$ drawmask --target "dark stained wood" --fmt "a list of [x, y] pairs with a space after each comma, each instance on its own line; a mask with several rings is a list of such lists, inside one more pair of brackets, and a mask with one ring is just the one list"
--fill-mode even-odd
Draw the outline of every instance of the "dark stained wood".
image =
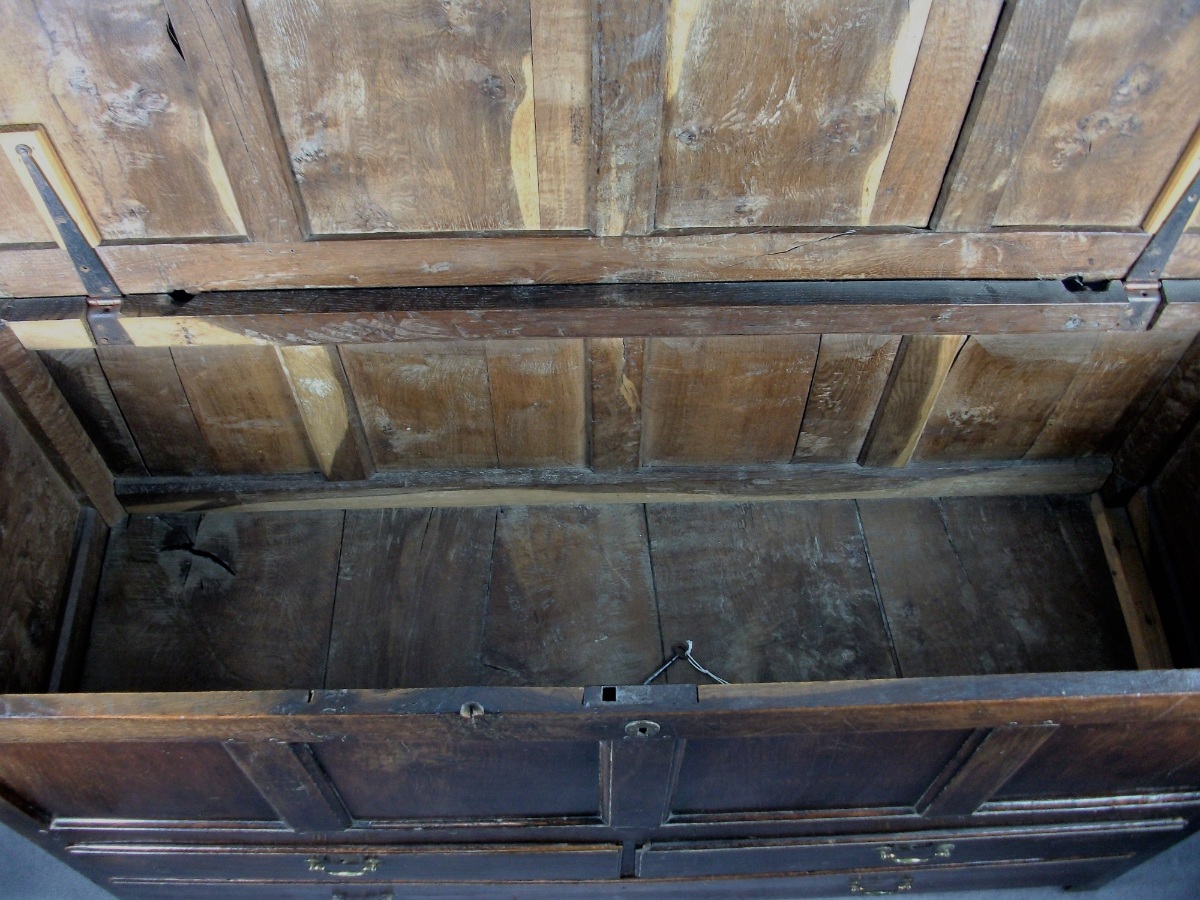
[[596, 235], [644, 235], [654, 229], [660, 145], [663, 125], [663, 65], [669, 4], [660, 0], [594, 0], [596, 30], [593, 54], [593, 125], [596, 143], [595, 152], [591, 228]]
[[216, 470], [224, 473], [307, 472], [317, 468], [300, 413], [275, 347], [179, 347], [171, 351], [179, 377]]
[[492, 567], [492, 549], [497, 513], [496, 509], [351, 510], [346, 515], [325, 685], [331, 688], [445, 687], [483, 683], [488, 673], [481, 663], [479, 650]]
[[[661, 228], [867, 224], [904, 101], [930, 8], [928, 0], [909, 2], [854, 0], [783, 0], [769, 4], [711, 1], [672, 5], [666, 47], [665, 105], [656, 224]], [[907, 187], [917, 191], [940, 184], [941, 170], [927, 166], [908, 172]]]
[[977, 336], [969, 338], [956, 359], [935, 402], [912, 458], [917, 461], [1022, 458], [1035, 442], [1098, 340], [1096, 335], [1011, 337]]
[[[786, 681], [888, 677], [896, 675], [853, 502], [779, 503], [756, 505], [714, 504], [699, 506], [653, 504], [647, 507], [653, 571], [665, 648], [693, 640], [695, 657], [719, 676], [733, 682]], [[691, 668], [676, 663], [669, 672], [669, 679], [704, 683], [708, 679]]]
[[645, 514], [641, 506], [600, 505], [526, 509], [519, 507], [501, 508], [497, 522], [491, 582], [480, 658], [489, 671], [488, 684], [637, 684], [657, 668], [662, 659], [658, 614], [646, 534]]
[[642, 408], [643, 376], [646, 340], [637, 338], [592, 338], [587, 341], [590, 380], [591, 425], [589, 463], [596, 471], [631, 471], [639, 468], [642, 431]]
[[113, 476], [37, 355], [24, 349], [8, 327], [0, 323], [0, 392], [51, 463], [70, 488], [83, 496], [97, 509], [108, 524], [113, 525], [124, 517], [124, 511], [113, 494]]
[[442, 507], [617, 502], [701, 502], [724, 499], [750, 501], [884, 497], [977, 496], [1086, 493], [1098, 489], [1111, 472], [1107, 458], [1090, 458], [1079, 460], [950, 464], [914, 464], [900, 469], [821, 464], [721, 467], [650, 467], [630, 473], [597, 473], [576, 469], [379, 472], [370, 482], [328, 482], [322, 477], [247, 477], [120, 479], [119, 486], [121, 501], [134, 512], [163, 512], [227, 508], [270, 509]]
[[938, 231], [967, 231], [991, 226], [1011, 178], [1025, 140], [1040, 108], [1041, 100], [1064, 53], [1068, 35], [1083, 0], [1020, 0], [1007, 4], [1000, 17], [992, 49], [980, 77], [982, 89], [976, 93], [949, 170], [947, 183], [933, 220]]
[[230, 757], [288, 827], [297, 833], [339, 831], [351, 826], [350, 819], [334, 788], [317, 763], [309, 745], [278, 742], [254, 742], [226, 741], [222, 745]]
[[[112, 245], [99, 248], [100, 256], [126, 294], [170, 292], [294, 288], [550, 283], [557, 284], [606, 281], [666, 282], [807, 279], [1060, 279], [1082, 274], [1087, 279], [1121, 278], [1147, 244], [1147, 235], [1130, 232], [1005, 231], [950, 234], [930, 232], [832, 234], [821, 231], [614, 237], [562, 236], [403, 238], [362, 241], [308, 241], [298, 244], [234, 243]], [[21, 296], [79, 295], [79, 281], [63, 272], [60, 250], [0, 251], [0, 288]], [[29, 279], [31, 270], [43, 273], [38, 279]], [[847, 333], [853, 326], [827, 329]]]
[[417, 342], [384, 346], [342, 346], [341, 357], [354, 394], [373, 459], [380, 470], [438, 466], [452, 468], [489, 467], [499, 464], [488, 374], [486, 348], [482, 345], [464, 345], [448, 342]]
[[140, 455], [94, 350], [43, 351], [39, 354], [45, 366], [107, 465], [114, 475], [129, 475], [148, 474]]
[[1042, 458], [1085, 456], [1094, 453], [1111, 454], [1119, 448], [1123, 439], [1191, 342], [1193, 335], [1186, 331], [1155, 331], [1146, 334], [1130, 335], [1101, 335], [1078, 370], [1025, 457]]
[[71, 563], [70, 577], [67, 587], [58, 634], [57, 644], [46, 690], [51, 693], [78, 690], [84, 661], [107, 543], [109, 530], [92, 507], [80, 509]]
[[822, 335], [816, 365], [793, 458], [796, 461], [853, 463], [857, 460], [880, 400], [900, 342], [899, 338], [868, 335], [846, 335], [828, 334]]
[[241, 0], [211, 0], [202, 4], [165, 0], [170, 22], [222, 160], [248, 236], [252, 241], [282, 242], [304, 239], [305, 232], [303, 207], [290, 170], [289, 162], [248, 15]]
[[2, 394], [0, 399], [0, 582], [3, 586], [4, 603], [0, 607], [0, 689], [6, 693], [46, 691], [50, 676], [60, 612], [67, 597], [76, 527], [80, 512], [78, 502]]
[[539, 228], [530, 6], [528, 0], [500, 0], [484, 5], [358, 0], [338, 8], [251, 0], [247, 5], [296, 179], [313, 233], [320, 235], [389, 232], [468, 231]]
[[584, 341], [578, 340], [544, 340], [540, 341], [493, 341], [486, 344], [487, 377], [494, 423], [497, 460], [501, 466], [511, 467], [556, 465], [583, 465], [587, 462], [585, 387], [586, 370]]
[[996, 793], [1038, 750], [1058, 730], [1055, 724], [1006, 726], [993, 730], [964, 762], [962, 766], [932, 801], [919, 812], [926, 816], [943, 816], [968, 815], [974, 812]]
[[1200, 583], [1200, 457], [1200, 426], [1193, 426], [1189, 434], [1152, 484], [1150, 494], [1156, 522], [1155, 537], [1166, 559], [1182, 611], [1182, 623], [1189, 634], [1181, 643], [1195, 646], [1200, 640], [1200, 624], [1197, 620], [1194, 601], [1196, 585]]
[[1003, 4], [1000, 0], [933, 0], [900, 116], [871, 211], [871, 224], [927, 226], [942, 183], [922, 174], [945, 172], [959, 134]]
[[670, 812], [670, 796], [673, 785], [673, 775], [683, 751], [683, 746], [672, 740], [650, 737], [603, 742], [602, 747], [602, 814], [606, 823], [614, 827], [657, 827], [664, 823]]
[[794, 451], [817, 354], [818, 339], [806, 336], [724, 337], [696, 339], [656, 339], [649, 342], [644, 378], [642, 459], [646, 465], [735, 463], [757, 463], [790, 460]]
[[198, 475], [216, 471], [179, 377], [169, 348], [110, 347], [96, 350], [101, 366], [147, 468], [153, 476]]
[[322, 686], [324, 679], [343, 515], [340, 511], [307, 513], [231, 515], [217, 514], [174, 517], [136, 517], [113, 530], [95, 614], [83, 682], [84, 690], [240, 690]]
[[935, 336], [916, 335], [902, 337], [858, 459], [863, 465], [903, 467], [911, 460], [939, 393], [966, 338], [961, 335], [943, 335]]

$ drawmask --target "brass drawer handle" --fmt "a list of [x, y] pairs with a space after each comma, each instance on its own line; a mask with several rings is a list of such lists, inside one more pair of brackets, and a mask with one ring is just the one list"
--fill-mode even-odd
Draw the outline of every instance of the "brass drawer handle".
[[852, 879], [850, 883], [850, 890], [851, 894], [866, 896], [887, 896], [911, 891], [913, 887], [913, 882], [911, 877], [907, 877], [902, 880], [892, 889], [867, 889], [858, 878]]
[[377, 871], [380, 861], [378, 857], [366, 856], [361, 858], [347, 857], [320, 857], [314, 856], [307, 858], [308, 869], [312, 872], [320, 872], [333, 877], [360, 877]]
[[910, 856], [904, 857], [897, 855], [896, 849], [891, 846], [884, 846], [879, 848], [880, 856], [882, 861], [901, 865], [919, 865], [939, 859], [946, 859], [950, 858], [954, 848], [953, 843], [942, 843], [936, 845], [930, 855], [924, 856]]

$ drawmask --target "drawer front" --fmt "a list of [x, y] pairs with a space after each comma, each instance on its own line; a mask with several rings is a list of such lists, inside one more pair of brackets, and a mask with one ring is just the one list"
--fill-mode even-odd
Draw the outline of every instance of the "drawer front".
[[637, 872], [643, 878], [677, 878], [709, 876], [817, 872], [834, 870], [888, 868], [912, 870], [941, 866], [1028, 860], [1050, 860], [1132, 854], [1151, 850], [1179, 836], [1185, 826], [1177, 819], [1131, 825], [1066, 827], [1006, 832], [956, 831], [922, 835], [912, 834], [849, 840], [843, 837], [828, 840], [772, 841], [719, 846], [712, 844], [651, 844], [638, 851]]
[[69, 850], [91, 869], [111, 879], [311, 882], [352, 885], [368, 882], [471, 882], [475, 881], [516, 882], [527, 880], [601, 880], [619, 877], [621, 851], [618, 845], [500, 845], [405, 847], [279, 848], [275, 849], [208, 846], [181, 848], [177, 845], [76, 845]]
[[[543, 882], [522, 884], [518, 895], [524, 900], [603, 900], [607, 898], [681, 900], [723, 900], [748, 896], [761, 900], [797, 900], [803, 898], [882, 896], [936, 891], [1051, 886], [1088, 886], [1120, 870], [1129, 857], [938, 868], [912, 872], [895, 870], [835, 873], [792, 877], [731, 879], [721, 878], [682, 883], [632, 879], [586, 883]], [[185, 896], [191, 900], [373, 900], [460, 900], [464, 895], [462, 884], [436, 883], [393, 885], [378, 883], [351, 886], [177, 881], [156, 883], [124, 882], [110, 885], [116, 896], [140, 900], [174, 900]], [[512, 886], [479, 884], [470, 887], [470, 897], [479, 899], [512, 900]]]

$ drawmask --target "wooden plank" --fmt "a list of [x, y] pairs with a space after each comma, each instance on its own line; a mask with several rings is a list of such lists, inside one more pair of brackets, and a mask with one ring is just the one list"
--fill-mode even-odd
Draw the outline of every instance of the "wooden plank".
[[367, 483], [330, 482], [321, 477], [301, 476], [119, 479], [121, 501], [133, 512], [162, 512], [224, 508], [265, 509], [445, 507], [587, 503], [700, 503], [725, 500], [756, 501], [876, 497], [982, 496], [1086, 493], [1100, 488], [1111, 470], [1107, 458], [1096, 457], [1079, 460], [912, 465], [902, 468], [864, 468], [854, 465], [813, 463], [725, 467], [652, 467], [622, 474], [573, 469], [409, 471], [379, 472]]
[[0, 296], [8, 297], [57, 296], [78, 296], [84, 293], [82, 283], [68, 254], [56, 246], [45, 249], [5, 249], [0, 252]]
[[[365, 241], [307, 241], [300, 244], [231, 243], [117, 245], [99, 248], [100, 255], [126, 294], [296, 287], [300, 288], [535, 283], [726, 281], [798, 279], [978, 278], [1059, 279], [1080, 275], [1090, 280], [1122, 277], [1147, 242], [1145, 233], [1002, 231], [970, 234], [886, 233], [771, 232], [606, 238], [564, 235], [549, 236], [402, 238]], [[68, 282], [58, 267], [63, 261], [53, 250], [0, 251], [0, 284], [13, 295], [81, 294], [77, 279]], [[44, 271], [40, 279], [29, 278], [30, 265]]]
[[87, 646], [109, 531], [93, 508], [84, 506], [79, 513], [70, 571], [53, 662], [46, 691], [50, 693], [78, 690]]
[[52, 240], [61, 247], [65, 247], [58, 225], [40, 195], [40, 191], [23, 159], [18, 152], [19, 147], [28, 147], [32, 158], [86, 241], [92, 248], [99, 245], [101, 236], [60, 157], [44, 128], [40, 126], [20, 126], [0, 125], [0, 146], [16, 173], [18, 182], [32, 200], [36, 211]]
[[170, 350], [166, 348], [134, 348], [109, 346], [96, 350], [100, 364], [147, 468], [152, 475], [199, 475], [216, 471], [183, 388]]
[[368, 478], [374, 468], [367, 445], [365, 436], [337, 348], [332, 346], [278, 347], [281, 363], [320, 469], [330, 479], [354, 480]]
[[[1142, 223], [1143, 230], [1152, 234], [1157, 233], [1167, 218], [1185, 194], [1188, 188], [1200, 172], [1200, 127], [1197, 127], [1166, 182], [1160, 191]], [[1193, 214], [1192, 227], [1195, 228], [1195, 214]]]
[[82, 684], [84, 691], [245, 690], [319, 687], [323, 684], [343, 519], [341, 511], [243, 515], [216, 514], [175, 517], [134, 517], [112, 531]]
[[932, 336], [915, 335], [902, 338], [858, 460], [864, 465], [902, 467], [910, 462], [936, 401], [954, 362], [967, 338], [961, 334]]
[[336, 7], [270, 0], [251, 0], [247, 4], [300, 193], [314, 234], [540, 229], [534, 111], [534, 79], [529, 0], [498, 0], [484, 6], [401, 0], [356, 0]]
[[934, 0], [930, 9], [913, 72], [870, 214], [870, 224], [887, 224], [925, 227], [929, 222], [942, 182], [933, 178], [929, 174], [945, 172], [969, 106], [1003, 4], [1001, 0]]
[[316, 468], [301, 415], [291, 392], [275, 349], [270, 347], [179, 347], [171, 351], [179, 377], [216, 470], [225, 473], [307, 472]]
[[94, 349], [45, 351], [38, 355], [107, 465], [114, 475], [143, 475], [148, 474]]
[[664, 57], [669, 4], [663, 0], [594, 0], [596, 26], [593, 73], [593, 127], [595, 131], [595, 177], [592, 183], [591, 230], [597, 235], [642, 235], [654, 230], [659, 158], [663, 126]]
[[1195, 231], [1197, 219], [1194, 215], [1191, 230], [1182, 234], [1164, 269], [1163, 277], [1178, 279], [1195, 279], [1200, 278], [1200, 232]]
[[[656, 225], [661, 228], [867, 224], [913, 71], [931, 0], [785, 0], [776, 3], [698, 1], [672, 4], [667, 37], [665, 103]], [[940, 182], [940, 172], [927, 165], [908, 175], [928, 189]]]
[[51, 245], [55, 243], [55, 233], [45, 224], [33, 199], [23, 185], [16, 168], [0, 164], [0, 245]]
[[113, 492], [113, 476], [38, 357], [23, 348], [7, 326], [0, 323], [0, 390], [66, 483], [98, 510], [106, 522], [112, 526], [126, 515]]
[[41, 692], [47, 689], [53, 664], [55, 634], [68, 589], [79, 504], [4, 395], [0, 393], [0, 498], [0, 573], [5, 599], [0, 611], [0, 689], [7, 693]]
[[662, 653], [644, 513], [640, 506], [597, 505], [535, 508], [505, 507], [497, 519], [493, 567], [480, 659], [489, 672], [487, 683], [549, 685], [567, 684], [636, 685], [661, 664]]
[[585, 230], [589, 225], [589, 182], [592, 146], [592, 54], [595, 27], [592, 0], [530, 0], [539, 209], [542, 229]]
[[169, 239], [225, 237], [243, 234], [243, 226], [209, 127], [191, 86], [186, 65], [167, 38], [163, 11], [157, 0], [115, 0], [109, 3], [39, 8], [29, 5], [8, 7], [0, 16], [0, 59], [4, 59], [4, 82], [10, 86], [0, 104], [0, 122], [40, 122], [47, 130], [104, 240]]
[[583, 465], [587, 462], [584, 341], [580, 340], [543, 340], [539, 341], [491, 341], [486, 344], [487, 379], [494, 422], [496, 454], [499, 465], [510, 467], [557, 465]]
[[228, 176], [249, 240], [274, 242], [297, 241], [305, 237], [304, 213], [274, 109], [253, 32], [242, 0], [216, 0], [202, 4], [164, 0], [171, 25]]
[[642, 403], [643, 375], [646, 341], [638, 338], [595, 338], [587, 340], [590, 381], [590, 465], [596, 471], [630, 471], [639, 468], [642, 426]]
[[976, 336], [969, 339], [955, 361], [937, 399], [913, 455], [913, 460], [945, 460], [1021, 458], [1032, 446], [1096, 342], [1096, 335], [1043, 335], [1024, 337]]
[[[853, 502], [753, 504], [710, 504], [702, 507], [652, 504], [647, 509], [654, 578], [665, 647], [694, 640], [694, 655], [715, 673], [731, 682], [796, 681], [897, 676], [873, 584]], [[708, 683], [708, 679], [689, 667], [676, 665], [668, 673], [669, 680]]]
[[928, 817], [971, 815], [1020, 770], [1059, 727], [1055, 724], [1033, 725], [1018, 725], [1012, 724], [993, 729], [931, 803], [918, 812]]
[[341, 347], [341, 354], [376, 466], [381, 470], [440, 466], [447, 468], [491, 467], [498, 464], [496, 435], [488, 378], [486, 349], [483, 345], [467, 345], [451, 342], [416, 342], [407, 344]]
[[1129, 515], [1123, 508], [1106, 508], [1101, 497], [1097, 494], [1092, 496], [1092, 510], [1130, 638], [1138, 669], [1172, 668], [1171, 655], [1143, 560]]
[[805, 336], [725, 337], [651, 340], [648, 345], [643, 398], [643, 462], [647, 465], [681, 463], [751, 463], [790, 460], [794, 451], [817, 353], [818, 339]]
[[225, 741], [222, 745], [231, 758], [278, 815], [282, 822], [296, 833], [341, 831], [351, 826], [351, 820], [328, 776], [321, 769], [310, 746], [303, 743]]
[[346, 518], [325, 685], [330, 688], [448, 687], [481, 684], [489, 674], [480, 661], [479, 651], [492, 565], [492, 552], [497, 510], [485, 509], [393, 509], [349, 511]]
[[1096, 453], [1109, 454], [1114, 453], [1194, 337], [1187, 331], [1156, 331], [1134, 335], [1101, 335], [1058, 402], [1035, 441], [1026, 454], [1026, 458], [1074, 457]]
[[817, 360], [800, 431], [793, 457], [794, 461], [831, 462], [856, 462], [881, 397], [901, 339], [896, 337], [826, 334], [821, 337]]
[[933, 217], [937, 231], [966, 231], [985, 228], [992, 224], [1049, 84], [1066, 47], [1068, 35], [1083, 0], [1022, 0], [1006, 4], [997, 27], [992, 49], [979, 80], [984, 89], [978, 92], [963, 128], [965, 139], [960, 139], [948, 174], [947, 185]]
[[1150, 0], [1132, 5], [1121, 0], [1084, 0], [1029, 128], [993, 220], [996, 225], [1035, 225], [1140, 227], [1200, 121], [1200, 86], [1188, 71], [1200, 51], [1200, 14], [1174, 0]]
[[[1012, 500], [975, 499], [955, 501], [952, 524], [943, 512], [944, 501], [907, 499], [861, 501], [858, 506], [879, 594], [888, 619], [902, 673], [907, 677], [1008, 673], [1027, 671], [1081, 671], [1125, 664], [1127, 655], [1120, 650], [1124, 638], [1104, 574], [1104, 561], [1094, 535], [1079, 534], [1077, 525], [1092, 526], [1075, 502], [1066, 511], [1047, 508], [1040, 499]], [[1092, 635], [1061, 634], [1064, 629], [1091, 630]], [[1071, 527], [1064, 538], [1064, 514]], [[1104, 613], [1091, 612], [1092, 604]], [[1047, 575], [1045, 566], [1057, 568]]]

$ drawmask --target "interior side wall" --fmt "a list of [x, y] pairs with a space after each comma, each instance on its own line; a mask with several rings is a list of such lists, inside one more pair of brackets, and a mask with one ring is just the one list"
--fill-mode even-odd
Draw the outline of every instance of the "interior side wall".
[[1160, 548], [1166, 564], [1166, 587], [1175, 598], [1182, 627], [1186, 629], [1190, 651], [1194, 654], [1200, 641], [1200, 559], [1200, 424], [1192, 429], [1191, 433], [1151, 485], [1150, 496], [1156, 523], [1154, 541]]
[[46, 689], [53, 661], [57, 634], [70, 579], [80, 505], [4, 397], [0, 395], [0, 692], [38, 692]]

